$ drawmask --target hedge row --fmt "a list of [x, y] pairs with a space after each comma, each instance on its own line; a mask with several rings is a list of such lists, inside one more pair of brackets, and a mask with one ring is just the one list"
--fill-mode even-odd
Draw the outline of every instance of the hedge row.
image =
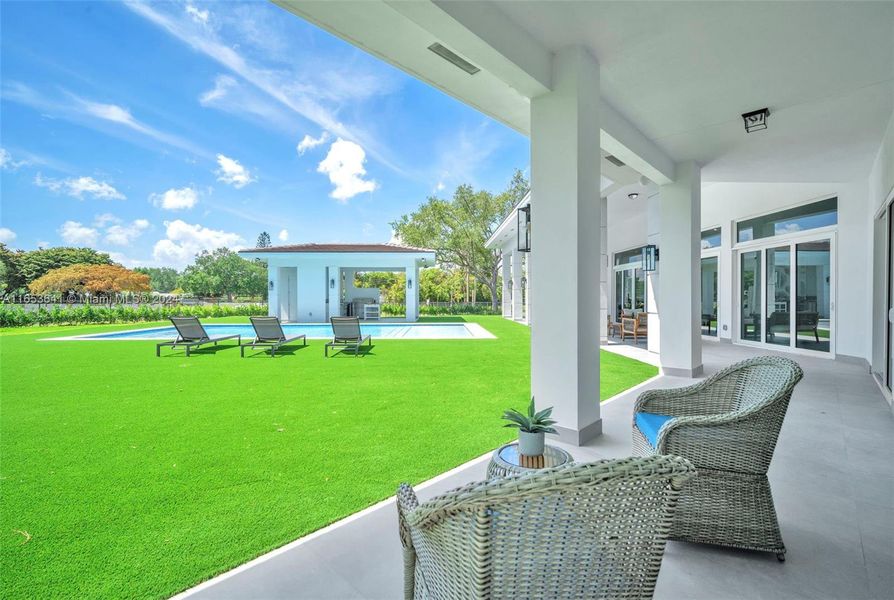
[[[490, 305], [457, 303], [450, 305], [432, 305], [420, 304], [420, 315], [436, 316], [451, 315], [489, 315], [500, 314], [499, 310], [493, 311]], [[395, 304], [383, 303], [381, 306], [381, 316], [385, 317], [398, 316], [404, 316], [406, 307], [402, 304]]]
[[143, 305], [136, 308], [128, 306], [87, 306], [68, 308], [58, 306], [48, 309], [42, 307], [35, 311], [26, 311], [18, 306], [0, 305], [0, 327], [18, 327], [40, 325], [78, 324], [101, 323], [122, 323], [146, 321], [161, 321], [176, 316], [217, 317], [267, 315], [267, 307], [264, 303], [238, 306], [220, 306], [216, 305], [194, 306], [173, 305], [169, 306], [157, 306]]

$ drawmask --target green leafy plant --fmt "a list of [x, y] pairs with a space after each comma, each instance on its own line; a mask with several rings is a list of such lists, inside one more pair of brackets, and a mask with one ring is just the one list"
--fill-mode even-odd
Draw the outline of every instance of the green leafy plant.
[[526, 415], [513, 408], [504, 412], [502, 419], [509, 421], [504, 427], [511, 427], [518, 428], [521, 432], [538, 433], [556, 433], [556, 430], [551, 426], [557, 422], [549, 418], [553, 409], [551, 406], [536, 413], [534, 399], [533, 396], [528, 407]]

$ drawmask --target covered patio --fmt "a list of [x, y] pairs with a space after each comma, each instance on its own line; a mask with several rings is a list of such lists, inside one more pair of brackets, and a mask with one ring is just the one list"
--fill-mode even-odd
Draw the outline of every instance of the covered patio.
[[[781, 564], [770, 554], [732, 550], [711, 546], [669, 541], [655, 592], [656, 599], [797, 598], [888, 599], [894, 586], [894, 430], [894, 418], [871, 376], [859, 365], [816, 358], [800, 360], [806, 376], [795, 390], [769, 475], [788, 556]], [[348, 598], [387, 599], [402, 597], [402, 559], [394, 501], [389, 499], [182, 594], [182, 598], [247, 599], [306, 598], [339, 600]], [[579, 462], [627, 456], [631, 453], [631, 415], [634, 398], [645, 389], [688, 385], [691, 379], [661, 376], [602, 405], [604, 434], [582, 446], [563, 445]], [[423, 501], [449, 489], [484, 478], [489, 453], [417, 487]], [[706, 375], [756, 353], [751, 349], [708, 341], [704, 350]]]
[[[662, 371], [648, 388], [682, 387], [750, 356], [785, 354], [800, 364], [806, 374], [795, 390], [768, 475], [789, 559], [779, 564], [772, 555], [670, 541], [655, 591], [658, 598], [887, 598], [894, 586], [894, 421], [890, 404], [894, 373], [894, 89], [894, 6], [889, 3], [622, 3], [370, 2], [343, 4], [279, 0], [281, 7], [417, 76], [531, 138], [531, 186], [524, 248], [503, 228], [492, 241], [503, 256], [504, 315], [531, 325], [531, 393], [539, 408], [554, 407], [556, 442], [580, 461], [630, 456], [633, 405], [640, 388], [600, 405], [600, 342], [616, 300], [647, 322], [646, 350]], [[388, 500], [184, 593], [191, 598], [400, 598], [402, 565], [394, 500]], [[487, 454], [422, 486], [423, 500], [467, 482], [484, 479]], [[606, 161], [624, 170], [605, 188]], [[617, 351], [640, 352], [624, 344]]]

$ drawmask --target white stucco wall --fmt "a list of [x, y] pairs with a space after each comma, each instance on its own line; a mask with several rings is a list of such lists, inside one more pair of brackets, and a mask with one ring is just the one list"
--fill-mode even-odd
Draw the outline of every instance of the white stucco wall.
[[[718, 226], [723, 228], [718, 292], [720, 337], [731, 339], [733, 331], [733, 296], [736, 284], [733, 280], [732, 227], [734, 221], [834, 195], [839, 197], [838, 236], [836, 249], [837, 281], [836, 313], [837, 323], [836, 353], [869, 359], [871, 352], [871, 264], [871, 248], [867, 241], [871, 236], [869, 184], [865, 181], [852, 183], [708, 183], [702, 185], [702, 229]], [[656, 220], [653, 216], [650, 220], [648, 202], [634, 212], [623, 204], [630, 202], [624, 193], [609, 198], [608, 249], [610, 254], [654, 242], [659, 237], [650, 229]]]
[[870, 210], [867, 216], [871, 221], [872, 235], [867, 238], [870, 255], [873, 259], [872, 270], [872, 297], [873, 301], [871, 309], [872, 320], [871, 361], [873, 371], [878, 374], [880, 380], [884, 380], [886, 357], [885, 347], [886, 343], [887, 299], [887, 223], [885, 218], [875, 219], [894, 189], [894, 113], [887, 126], [884, 139], [869, 176], [868, 189]]

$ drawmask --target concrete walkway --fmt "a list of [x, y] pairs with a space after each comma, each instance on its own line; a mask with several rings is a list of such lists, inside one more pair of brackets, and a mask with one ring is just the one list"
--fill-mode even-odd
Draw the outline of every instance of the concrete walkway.
[[[769, 474], [788, 554], [786, 563], [778, 563], [772, 554], [747, 552], [669, 541], [655, 595], [657, 599], [726, 598], [887, 599], [894, 597], [894, 416], [865, 367], [827, 359], [793, 356], [804, 367], [805, 377], [796, 389]], [[312, 599], [394, 599], [402, 597], [402, 563], [395, 508], [389, 500], [182, 594], [190, 598], [245, 599], [303, 598]], [[585, 448], [566, 448], [580, 461], [629, 455], [632, 402], [641, 390], [623, 395], [603, 406], [604, 434]], [[487, 455], [418, 488], [422, 501], [446, 490], [484, 477]], [[758, 352], [739, 346], [705, 342], [705, 373], [709, 374]], [[691, 383], [687, 379], [660, 377], [646, 387], [674, 387]]]

